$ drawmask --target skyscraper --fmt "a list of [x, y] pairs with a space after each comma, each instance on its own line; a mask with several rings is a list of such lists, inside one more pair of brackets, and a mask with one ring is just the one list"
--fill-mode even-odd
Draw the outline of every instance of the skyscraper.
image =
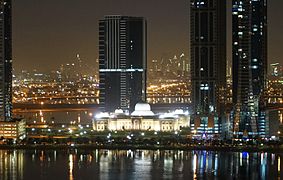
[[226, 0], [191, 0], [191, 10], [190, 14], [191, 20], [191, 70], [192, 90], [193, 120], [191, 126], [197, 133], [208, 134], [216, 134], [220, 133], [221, 125], [221, 121], [224, 120], [225, 104], [226, 73]]
[[133, 111], [135, 104], [141, 101], [146, 101], [146, 79], [147, 57], [147, 29], [146, 20], [141, 17], [115, 16], [107, 16], [99, 22], [99, 70], [100, 82], [99, 86], [100, 92], [100, 104], [103, 111], [113, 111], [118, 108]]
[[11, 0], [0, 0], [0, 121], [8, 121], [12, 119], [12, 19], [11, 15], [12, 7]]
[[234, 123], [233, 130], [235, 136], [255, 136], [261, 131], [260, 122], [261, 105], [260, 107], [261, 96], [264, 90], [267, 71], [267, 0], [233, 0], [233, 18], [232, 22], [233, 26], [233, 91], [234, 117]]

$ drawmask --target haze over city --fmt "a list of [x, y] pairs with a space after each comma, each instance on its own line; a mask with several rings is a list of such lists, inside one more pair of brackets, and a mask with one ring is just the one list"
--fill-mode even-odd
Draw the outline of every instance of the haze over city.
[[[146, 18], [148, 22], [148, 61], [155, 59], [160, 59], [163, 55], [168, 54], [171, 56], [182, 53], [189, 54], [189, 0], [155, 0], [106, 0], [102, 1], [94, 0], [50, 0], [46, 1], [30, 0], [13, 0], [13, 63], [14, 69], [19, 71], [23, 69], [31, 70], [36, 69], [44, 71], [48, 71], [53, 70], [61, 64], [68, 63], [76, 58], [76, 54], [80, 54], [82, 59], [89, 64], [94, 63], [98, 56], [98, 21], [105, 15], [124, 15], [141, 16]], [[283, 30], [282, 11], [283, 1], [279, 0], [268, 0], [268, 27], [269, 34], [268, 41], [269, 45], [268, 59], [269, 63], [276, 62], [283, 62], [283, 56], [281, 52], [281, 47], [283, 43], [283, 38], [282, 34]], [[227, 12], [229, 12], [227, 19], [228, 23], [227, 34], [228, 36], [227, 51], [231, 52], [231, 0], [228, 4]], [[231, 62], [231, 54], [227, 52], [227, 59]]]

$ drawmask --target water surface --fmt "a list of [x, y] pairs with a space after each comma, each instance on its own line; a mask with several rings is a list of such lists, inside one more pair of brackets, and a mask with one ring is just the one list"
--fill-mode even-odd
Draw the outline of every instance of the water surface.
[[234, 152], [220, 152], [198, 151], [162, 151], [140, 150], [136, 151], [116, 150], [90, 150], [72, 150], [44, 150], [0, 150], [0, 180], [82, 180], [105, 179], [175, 179], [227, 179], [278, 179], [283, 178], [282, 167], [283, 154]]

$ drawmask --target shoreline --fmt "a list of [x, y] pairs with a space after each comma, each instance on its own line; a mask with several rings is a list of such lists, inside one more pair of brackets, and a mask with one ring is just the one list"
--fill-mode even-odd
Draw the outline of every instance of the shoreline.
[[235, 147], [221, 146], [217, 147], [205, 146], [164, 146], [160, 145], [158, 146], [136, 145], [81, 145], [73, 145], [75, 146], [67, 145], [0, 145], [0, 150], [70, 150], [74, 149], [83, 150], [93, 150], [97, 149], [102, 150], [153, 150], [169, 150], [196, 151], [209, 151], [230, 152], [247, 152], [251, 153], [256, 152], [277, 153], [283, 153], [283, 148], [281, 147], [269, 147], [271, 146], [265, 147], [238, 147], [240, 146]]

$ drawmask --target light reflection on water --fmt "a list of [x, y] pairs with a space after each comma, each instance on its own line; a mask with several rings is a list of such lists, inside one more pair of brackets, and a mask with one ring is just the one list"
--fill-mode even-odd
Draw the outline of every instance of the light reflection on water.
[[281, 171], [281, 164], [282, 154], [260, 153], [234, 152], [220, 152], [198, 151], [161, 151], [139, 150], [135, 151], [115, 150], [58, 150], [54, 151], [32, 150], [0, 150], [0, 180], [9, 180], [58, 179], [67, 179], [72, 180], [87, 179], [221, 179], [279, 179], [283, 177]]
[[0, 151], [0, 179], [6, 180], [12, 180], [23, 179], [24, 169], [24, 156], [22, 151]]
[[69, 154], [69, 179], [72, 180], [74, 179], [73, 174], [73, 168], [74, 164], [73, 155], [71, 154]]

